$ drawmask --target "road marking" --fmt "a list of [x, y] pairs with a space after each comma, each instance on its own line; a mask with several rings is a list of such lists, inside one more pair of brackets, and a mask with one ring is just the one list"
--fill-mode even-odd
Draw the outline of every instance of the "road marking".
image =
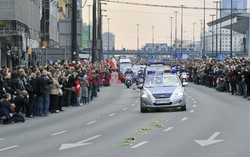
[[138, 99], [140, 99], [139, 97]]
[[173, 129], [175, 127], [170, 127], [164, 130], [162, 131], [167, 132]]
[[138, 101], [134, 101], [137, 103], [138, 103]]
[[6, 140], [4, 138], [0, 138], [0, 141]]
[[144, 141], [140, 143], [131, 147], [133, 149], [137, 148], [147, 143], [148, 143], [148, 141]]
[[194, 104], [198, 102], [194, 101], [193, 101]]
[[198, 107], [196, 106], [198, 105], [193, 105], [194, 108]]
[[190, 99], [192, 96], [189, 96]]
[[216, 132], [206, 140], [195, 140], [195, 142], [202, 146], [202, 147], [214, 144], [224, 141], [225, 140], [215, 140], [215, 139], [220, 133], [221, 132]]
[[131, 106], [135, 106], [135, 104], [131, 104]]
[[54, 136], [62, 134], [68, 132], [66, 131], [62, 131], [55, 133], [51, 134], [51, 136]]
[[180, 121], [186, 121], [188, 118], [189, 117], [185, 117]]
[[96, 123], [98, 121], [93, 121], [86, 123], [86, 125], [90, 125]]
[[2, 149], [0, 149], [0, 152], [11, 149], [18, 147], [18, 145], [14, 145], [14, 146], [7, 147]]
[[124, 111], [128, 110], [128, 108], [123, 108], [123, 112]]
[[195, 110], [190, 110], [190, 113], [193, 113], [194, 111]]
[[195, 101], [195, 99], [190, 99], [193, 101]]
[[95, 136], [94, 136], [85, 140], [75, 143], [66, 144], [62, 144], [60, 148], [59, 149], [59, 150], [63, 150], [77, 147], [92, 144], [90, 143], [84, 143], [89, 141], [95, 139], [101, 136], [102, 135], [97, 135]]
[[111, 117], [117, 114], [118, 113], [112, 113], [108, 116]]

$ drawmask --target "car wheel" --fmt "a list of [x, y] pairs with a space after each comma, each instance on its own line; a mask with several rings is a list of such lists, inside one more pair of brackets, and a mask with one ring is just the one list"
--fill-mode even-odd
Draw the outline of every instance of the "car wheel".
[[181, 111], [186, 111], [186, 105], [185, 105], [181, 107]]
[[142, 113], [146, 113], [148, 111], [147, 108], [140, 107], [141, 114]]

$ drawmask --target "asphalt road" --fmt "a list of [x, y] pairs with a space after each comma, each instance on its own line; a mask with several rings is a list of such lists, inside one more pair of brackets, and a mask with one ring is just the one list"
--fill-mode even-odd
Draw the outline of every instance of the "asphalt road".
[[[156, 112], [152, 112], [141, 114], [139, 110], [139, 91], [134, 91], [131, 89], [127, 89], [122, 85], [113, 85], [110, 87], [102, 88], [98, 98], [89, 105], [75, 108], [71, 107], [65, 109], [65, 112], [57, 114], [50, 114], [49, 117], [29, 119], [23, 124], [0, 125], [0, 156], [7, 157], [248, 157], [250, 152], [249, 148], [250, 142], [250, 102], [242, 97], [232, 96], [227, 93], [220, 93], [212, 89], [191, 84], [185, 88], [188, 96], [187, 105], [187, 111], [183, 112], [175, 109], [170, 109]], [[128, 140], [126, 143], [125, 139], [135, 137], [134, 141]]]

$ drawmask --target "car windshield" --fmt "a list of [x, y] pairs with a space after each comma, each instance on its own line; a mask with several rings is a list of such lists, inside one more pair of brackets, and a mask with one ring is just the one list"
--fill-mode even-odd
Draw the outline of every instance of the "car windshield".
[[146, 88], [162, 87], [164, 87], [180, 86], [181, 85], [179, 79], [174, 75], [170, 75], [168, 76], [151, 76], [146, 78], [144, 86]]

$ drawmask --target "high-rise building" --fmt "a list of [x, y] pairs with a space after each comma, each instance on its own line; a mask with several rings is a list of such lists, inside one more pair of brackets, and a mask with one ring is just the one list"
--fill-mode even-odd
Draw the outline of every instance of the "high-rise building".
[[[232, 0], [233, 4], [233, 13], [243, 13], [247, 12], [247, 0]], [[222, 3], [222, 8], [223, 8], [222, 12], [222, 16], [226, 16], [231, 14], [231, 0], [223, 0], [221, 1]]]
[[111, 32], [106, 32], [104, 33], [103, 34], [103, 50], [105, 51], [110, 50], [110, 51], [115, 49], [115, 35]]

